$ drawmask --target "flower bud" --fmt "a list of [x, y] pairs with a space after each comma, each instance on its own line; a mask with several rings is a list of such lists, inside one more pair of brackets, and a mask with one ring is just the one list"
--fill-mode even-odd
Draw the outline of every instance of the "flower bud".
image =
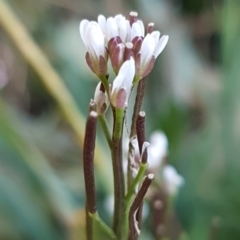
[[141, 48], [139, 52], [136, 57], [136, 74], [139, 80], [148, 75], [152, 70], [156, 59], [161, 52], [162, 52], [166, 45], [168, 41], [169, 37], [167, 36], [162, 36], [160, 39], [160, 32], [158, 31], [154, 31], [152, 32], [147, 34], [143, 40], [141, 46]]
[[99, 82], [96, 88], [94, 96], [94, 101], [96, 104], [96, 110], [99, 116], [100, 115], [101, 115], [105, 113], [106, 112], [109, 105], [109, 100], [104, 88], [104, 87], [101, 82]]
[[105, 38], [101, 29], [101, 28], [98, 23], [94, 21], [82, 20], [79, 28], [81, 37], [83, 42], [87, 49], [86, 57], [86, 61], [91, 70], [98, 76], [107, 75], [107, 62], [108, 58], [107, 53], [105, 46]]
[[120, 109], [124, 109], [128, 104], [128, 100], [131, 90], [132, 84], [135, 74], [135, 65], [134, 60], [131, 56], [130, 60], [125, 61], [122, 65], [119, 71], [117, 76], [113, 82], [113, 84], [111, 94], [111, 102], [113, 106]]

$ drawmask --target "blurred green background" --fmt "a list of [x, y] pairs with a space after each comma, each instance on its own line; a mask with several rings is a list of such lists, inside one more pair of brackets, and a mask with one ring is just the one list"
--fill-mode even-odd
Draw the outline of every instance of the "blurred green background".
[[[240, 44], [240, 3], [236, 0], [137, 0], [133, 1], [95, 0], [8, 0], [7, 3], [24, 26], [61, 77], [77, 104], [78, 109], [83, 117], [87, 114], [89, 101], [93, 96], [97, 80], [85, 63], [85, 49], [78, 33], [79, 22], [84, 18], [95, 20], [100, 13], [108, 16], [120, 13], [126, 15], [133, 10], [138, 12], [140, 17], [145, 23], [154, 22], [157, 29], [170, 37], [169, 43], [158, 59], [147, 81], [147, 87], [143, 108], [147, 115], [147, 130], [148, 136], [155, 130], [163, 130], [169, 139], [169, 163], [175, 166], [185, 180], [185, 186], [181, 188], [175, 203], [176, 212], [181, 228], [181, 236], [168, 238], [174, 240], [240, 240]], [[23, 56], [0, 20], [0, 203], [0, 240], [37, 240], [84, 239], [84, 188], [81, 151], [75, 132], [63, 116], [54, 98], [32, 66], [30, 61]], [[112, 190], [110, 156], [106, 141], [101, 141], [100, 149], [107, 157], [98, 161], [96, 172], [97, 176], [97, 194], [100, 214], [109, 224], [109, 216], [103, 205]], [[146, 228], [141, 239], [153, 239], [150, 229]], [[104, 138], [99, 130], [99, 139]], [[0, 19], [4, 16], [0, 8]]]

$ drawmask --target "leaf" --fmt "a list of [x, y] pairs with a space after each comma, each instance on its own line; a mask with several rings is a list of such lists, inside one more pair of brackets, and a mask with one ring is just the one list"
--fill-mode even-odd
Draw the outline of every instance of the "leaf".
[[107, 240], [115, 240], [117, 239], [115, 235], [111, 229], [102, 221], [98, 214], [99, 213], [96, 213], [92, 215], [91, 216], [93, 220], [93, 235], [94, 233], [93, 239], [96, 240], [102, 239]]

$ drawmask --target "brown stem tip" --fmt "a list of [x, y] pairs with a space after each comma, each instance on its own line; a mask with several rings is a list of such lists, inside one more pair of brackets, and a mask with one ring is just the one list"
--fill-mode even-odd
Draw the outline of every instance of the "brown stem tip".
[[147, 157], [148, 157], [147, 153], [147, 149], [146, 147], [143, 153], [143, 145], [146, 140], [145, 127], [145, 115], [146, 115], [144, 111], [140, 111], [142, 112], [139, 112], [136, 123], [136, 130], [138, 141], [139, 149], [141, 157], [142, 163], [147, 163]]

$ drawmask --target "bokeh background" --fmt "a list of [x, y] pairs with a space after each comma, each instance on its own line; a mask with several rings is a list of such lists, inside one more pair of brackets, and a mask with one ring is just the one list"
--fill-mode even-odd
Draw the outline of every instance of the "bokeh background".
[[[84, 119], [88, 111], [88, 104], [93, 95], [97, 80], [85, 63], [85, 49], [80, 39], [78, 29], [79, 23], [83, 18], [94, 19], [101, 13], [108, 16], [120, 13], [126, 15], [133, 10], [138, 12], [140, 17], [145, 23], [154, 22], [157, 29], [170, 36], [169, 44], [157, 60], [155, 67], [148, 79], [143, 108], [147, 115], [147, 135], [156, 130], [164, 131], [169, 139], [169, 161], [185, 179], [185, 184], [180, 190], [174, 202], [174, 207], [178, 221], [172, 230], [180, 229], [180, 234], [166, 238], [173, 240], [240, 240], [240, 37], [240, 3], [236, 0], [136, 0], [130, 1], [122, 0], [0, 0], [0, 188], [0, 240], [39, 240], [84, 239], [84, 186], [82, 170], [82, 139], [84, 127]], [[110, 195], [112, 190], [110, 153], [99, 129], [98, 152], [96, 159], [97, 193], [100, 214], [106, 222], [110, 224], [110, 214], [106, 208], [106, 200]], [[150, 227], [145, 227], [142, 239], [154, 240]], [[36, 44], [31, 44], [20, 34], [22, 29]], [[52, 66], [46, 65], [39, 55], [44, 54]], [[5, 5], [12, 10], [11, 18], [6, 12]], [[58, 85], [58, 80], [64, 83], [65, 89]], [[12, 17], [17, 21], [18, 25], [13, 24]], [[36, 52], [36, 46], [41, 50]], [[68, 98], [74, 98], [74, 103]]]

